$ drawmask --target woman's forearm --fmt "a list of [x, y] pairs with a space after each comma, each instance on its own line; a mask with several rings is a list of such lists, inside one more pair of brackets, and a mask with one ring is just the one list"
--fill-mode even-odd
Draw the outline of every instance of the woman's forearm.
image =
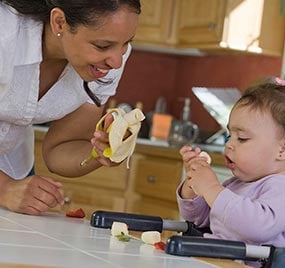
[[67, 177], [79, 177], [91, 172], [102, 166], [103, 165], [93, 158], [89, 161], [87, 165], [82, 166], [81, 164], [84, 159], [88, 158], [91, 152], [92, 148], [91, 143], [87, 141], [83, 141], [75, 140], [76, 141], [71, 141], [60, 144], [55, 147], [46, 154], [44, 158], [47, 166], [50, 171], [59, 175]]
[[98, 108], [94, 105], [86, 103], [72, 113], [59, 120], [52, 122], [44, 138], [42, 150], [44, 159], [47, 166], [50, 171], [59, 175], [69, 177], [76, 177], [84, 175], [102, 166], [102, 163], [100, 163], [95, 159], [91, 161], [85, 166], [81, 166], [80, 163], [89, 156], [93, 147], [91, 143], [91, 139], [93, 136], [97, 123], [101, 117], [103, 111], [103, 107]]

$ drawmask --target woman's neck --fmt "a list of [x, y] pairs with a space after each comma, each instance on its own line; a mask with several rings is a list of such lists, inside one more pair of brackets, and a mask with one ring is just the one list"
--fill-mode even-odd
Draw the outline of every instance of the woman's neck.
[[53, 34], [49, 25], [47, 23], [44, 27], [42, 38], [42, 51], [43, 61], [49, 60], [58, 61], [66, 60], [65, 55], [64, 55], [60, 40], [61, 37], [58, 37]]

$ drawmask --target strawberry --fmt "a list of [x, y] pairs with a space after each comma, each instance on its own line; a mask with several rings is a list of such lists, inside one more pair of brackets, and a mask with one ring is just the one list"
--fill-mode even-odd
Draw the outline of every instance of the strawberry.
[[68, 217], [84, 218], [85, 217], [85, 213], [82, 208], [79, 208], [79, 209], [72, 211], [67, 211], [66, 214], [67, 218]]
[[155, 249], [163, 250], [164, 252], [166, 244], [165, 243], [161, 241], [162, 242], [158, 242], [154, 244]]

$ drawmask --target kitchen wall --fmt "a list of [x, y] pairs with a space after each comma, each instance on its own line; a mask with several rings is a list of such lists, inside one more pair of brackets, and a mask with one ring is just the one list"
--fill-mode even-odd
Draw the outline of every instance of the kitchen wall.
[[138, 101], [142, 101], [144, 105], [144, 113], [154, 110], [156, 99], [163, 95], [167, 101], [167, 112], [177, 117], [181, 114], [183, 103], [178, 101], [178, 97], [190, 97], [192, 101], [191, 105], [192, 111], [192, 121], [198, 124], [201, 129], [206, 130], [214, 130], [219, 128], [216, 122], [212, 119], [192, 93], [190, 89], [194, 86], [223, 87], [235, 87], [244, 90], [248, 84], [260, 77], [273, 75], [279, 77], [282, 61], [281, 57], [274, 57], [258, 55], [247, 55], [243, 54], [227, 55], [187, 56], [133, 50], [128, 62], [120, 84], [116, 98], [117, 102], [127, 102], [133, 105]]

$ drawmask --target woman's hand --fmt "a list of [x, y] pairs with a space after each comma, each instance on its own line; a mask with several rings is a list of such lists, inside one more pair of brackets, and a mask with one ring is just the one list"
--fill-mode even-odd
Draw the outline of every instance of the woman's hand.
[[[110, 114], [106, 114], [106, 116], [104, 119], [104, 125], [103, 130], [96, 130], [93, 135], [93, 138], [91, 139], [91, 143], [98, 156], [97, 155], [96, 160], [100, 163], [105, 166], [115, 166], [121, 164], [116, 162], [117, 163], [113, 162], [108, 158], [107, 158], [103, 155], [104, 149], [108, 148], [110, 147], [108, 129], [113, 122], [114, 120], [112, 113], [108, 113]], [[124, 140], [131, 135], [131, 132], [127, 129], [124, 135], [123, 140]]]
[[21, 213], [33, 215], [38, 215], [43, 212], [58, 205], [64, 205], [64, 199], [60, 189], [62, 187], [61, 183], [57, 182], [50, 178], [34, 175], [21, 180], [15, 180], [10, 178], [5, 180], [5, 182], [2, 181], [1, 185], [0, 202], [1, 206], [8, 208], [9, 210]]
[[104, 121], [104, 128], [102, 132], [98, 130], [94, 132], [93, 137], [91, 140], [91, 144], [93, 145], [93, 148], [99, 156], [95, 159], [104, 166], [114, 166], [119, 165], [119, 163], [115, 163], [110, 160], [110, 159], [105, 157], [103, 154], [104, 149], [110, 147], [108, 134], [107, 131], [108, 127], [111, 125], [114, 120], [114, 118], [111, 114], [107, 114]]

